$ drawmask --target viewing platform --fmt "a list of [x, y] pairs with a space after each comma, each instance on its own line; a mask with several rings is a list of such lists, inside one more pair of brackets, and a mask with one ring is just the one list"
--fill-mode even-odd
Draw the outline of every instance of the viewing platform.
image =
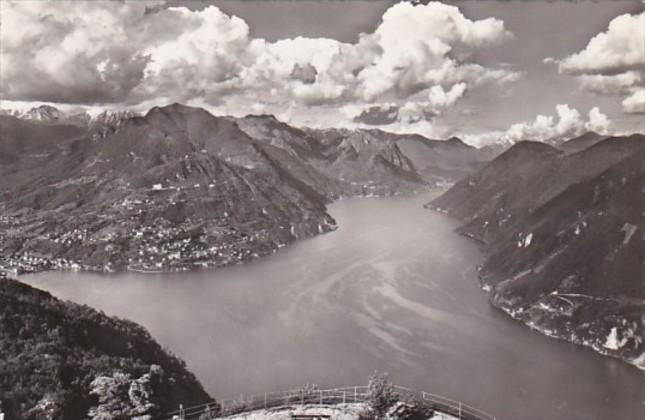
[[[298, 416], [303, 409], [312, 407], [327, 408], [349, 404], [362, 404], [368, 402], [369, 391], [367, 386], [356, 386], [330, 389], [302, 389], [267, 393], [263, 394], [248, 396], [235, 400], [224, 400], [181, 409], [156, 418], [160, 420], [188, 420], [197, 419], [201, 420], [218, 419], [260, 410], [270, 410], [274, 412], [280, 410], [290, 410], [292, 415]], [[498, 420], [495, 416], [464, 403], [443, 396], [399, 386], [393, 386], [400, 402], [414, 404], [444, 416], [439, 418], [466, 420]], [[328, 417], [324, 414], [317, 417]], [[311, 416], [309, 412], [305, 415]]]

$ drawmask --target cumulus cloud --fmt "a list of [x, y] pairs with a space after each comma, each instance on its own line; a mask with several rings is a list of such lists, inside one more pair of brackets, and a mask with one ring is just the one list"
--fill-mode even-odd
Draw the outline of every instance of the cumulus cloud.
[[570, 107], [566, 104], [560, 104], [556, 106], [556, 116], [552, 116], [538, 115], [533, 122], [524, 122], [514, 124], [504, 133], [499, 138], [504, 142], [514, 143], [523, 140], [544, 141], [565, 139], [580, 135], [587, 131], [595, 131], [601, 134], [606, 134], [610, 124], [609, 119], [596, 106], [589, 111], [586, 121], [582, 116], [578, 110]]
[[262, 109], [283, 110], [301, 105], [320, 106], [358, 105], [364, 107], [390, 102], [400, 108], [411, 102], [422, 104], [423, 112], [434, 113], [451, 106], [471, 89], [487, 83], [500, 84], [516, 80], [520, 75], [506, 67], [494, 69], [478, 64], [471, 58], [476, 51], [512, 38], [500, 19], [469, 20], [455, 7], [436, 2], [416, 5], [407, 2], [394, 5], [385, 12], [380, 23], [372, 33], [362, 34], [356, 43], [344, 43], [333, 39], [300, 37], [272, 42], [251, 37], [248, 25], [241, 18], [226, 15], [214, 6], [192, 11], [184, 7], [166, 7], [163, 1], [120, 2], [116, 1], [72, 2], [15, 1], [2, 3], [3, 21], [1, 28], [3, 70], [0, 75], [2, 99], [86, 104], [117, 103], [132, 105], [161, 101], [201, 102], [216, 107], [225, 106], [246, 113], [259, 103], [257, 92], [263, 92]]
[[567, 57], [560, 62], [560, 67], [563, 71], [571, 73], [615, 74], [634, 69], [641, 69], [645, 60], [645, 12], [638, 15], [625, 14], [614, 18], [610, 23], [607, 31], [599, 33], [591, 39], [585, 49]]
[[393, 6], [384, 13], [381, 23], [373, 33], [364, 37], [358, 46], [364, 45], [363, 50], [368, 53], [369, 64], [361, 70], [357, 77], [360, 83], [359, 89], [364, 99], [369, 100], [384, 94], [405, 96], [439, 84], [453, 84], [465, 82], [475, 85], [490, 80], [507, 81], [518, 76], [514, 72], [502, 70], [495, 71], [467, 62], [474, 50], [509, 39], [512, 35], [505, 30], [503, 21], [492, 18], [472, 22], [464, 16], [457, 7], [434, 2], [423, 5], [415, 5], [405, 2]]
[[645, 106], [642, 93], [643, 80], [645, 79], [645, 11], [637, 15], [626, 14], [616, 17], [611, 21], [607, 30], [598, 34], [592, 38], [584, 49], [563, 59], [558, 62], [560, 72], [576, 75], [581, 87], [596, 94], [615, 95], [628, 95], [622, 102], [624, 111], [629, 113], [640, 112]]
[[466, 83], [462, 82], [454, 85], [446, 92], [440, 85], [436, 85], [430, 88], [428, 98], [430, 103], [434, 108], [439, 109], [448, 107], [454, 104], [457, 100], [463, 96], [466, 90]]
[[466, 90], [466, 83], [461, 83], [453, 85], [450, 89], [446, 90], [440, 85], [435, 85], [430, 88], [425, 98], [420, 101], [407, 101], [402, 105], [390, 104], [386, 106], [372, 106], [364, 110], [354, 118], [354, 121], [372, 125], [377, 125], [390, 124], [396, 121], [402, 123], [413, 124], [424, 120], [431, 121], [435, 116], [440, 115], [443, 110], [452, 106], [457, 100], [463, 96]]
[[95, 101], [116, 102], [124, 100], [141, 81], [150, 59], [138, 46], [149, 37], [138, 32], [132, 21], [143, 20], [146, 6], [157, 4], [153, 2], [136, 2], [128, 3], [106, 2], [97, 7], [91, 2], [30, 2], [2, 3], [2, 21], [0, 36], [2, 43], [0, 59], [3, 68], [0, 76], [1, 94], [6, 99], [91, 103]]
[[[153, 39], [141, 44], [138, 48], [151, 60], [145, 71], [145, 77], [137, 88], [134, 100], [141, 98], [149, 98], [159, 95], [181, 101], [210, 94], [220, 95], [233, 85], [252, 57], [248, 55], [249, 27], [242, 19], [228, 16], [215, 7], [209, 7], [199, 11], [192, 11], [182, 7], [158, 10], [156, 13], [145, 15], [154, 29], [163, 21], [177, 31], [176, 36], [169, 38], [160, 34], [161, 39]], [[156, 32], [165, 28], [160, 28], [152, 31]]]
[[630, 113], [634, 113], [645, 114], [645, 88], [641, 88], [634, 91], [632, 95], [627, 97], [622, 101], [622, 105], [625, 112]]
[[555, 142], [572, 138], [583, 134], [588, 131], [593, 131], [604, 135], [608, 134], [612, 124], [608, 117], [597, 106], [590, 109], [585, 118], [579, 111], [566, 104], [556, 105], [555, 115], [539, 115], [531, 122], [518, 122], [507, 128], [499, 127], [493, 127], [488, 131], [455, 133], [467, 143], [479, 147], [494, 145], [503, 145], [508, 146], [520, 141], [527, 140], [547, 142]]
[[643, 74], [636, 71], [629, 71], [627, 72], [614, 75], [590, 74], [584, 74], [577, 77], [581, 87], [593, 93], [604, 95], [625, 94], [632, 92], [634, 86], [642, 86], [643, 80]]
[[600, 111], [598, 107], [594, 107], [589, 111], [588, 116], [588, 120], [585, 124], [585, 130], [594, 131], [600, 134], [607, 134], [611, 123], [607, 116]]

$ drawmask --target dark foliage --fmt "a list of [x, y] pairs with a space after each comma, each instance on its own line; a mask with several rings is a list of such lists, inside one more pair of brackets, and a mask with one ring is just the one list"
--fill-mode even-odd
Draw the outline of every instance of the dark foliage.
[[[368, 382], [367, 411], [371, 413], [373, 418], [378, 420], [384, 418], [389, 409], [400, 399], [394, 389], [394, 387], [391, 383], [388, 375], [384, 373], [374, 372], [370, 377]], [[363, 413], [360, 417], [369, 417], [369, 414]]]
[[132, 322], [109, 317], [86, 306], [62, 301], [45, 292], [10, 279], [0, 279], [0, 396], [5, 414], [11, 419], [77, 419], [87, 417], [89, 409], [101, 404], [100, 390], [116, 386], [118, 380], [127, 381], [124, 394], [133, 401], [123, 401], [125, 405], [146, 405], [145, 415], [174, 410], [181, 403], [188, 405], [206, 402], [210, 398], [195, 377], [186, 368], [184, 362], [167, 352], [140, 326]]

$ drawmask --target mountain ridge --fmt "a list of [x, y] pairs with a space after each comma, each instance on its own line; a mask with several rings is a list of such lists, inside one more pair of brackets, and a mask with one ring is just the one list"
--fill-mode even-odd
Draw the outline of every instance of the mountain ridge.
[[[441, 184], [455, 183], [486, 164], [491, 156], [457, 139], [434, 140], [415, 134], [395, 134], [376, 129], [317, 129], [292, 127], [271, 115], [249, 115], [241, 118], [213, 115], [204, 109], [175, 103], [151, 108], [145, 115], [124, 111], [107, 111], [94, 116], [87, 127], [61, 124], [62, 118], [48, 124], [8, 115], [0, 115], [4, 135], [0, 142], [4, 165], [4, 207], [10, 211], [0, 221], [5, 233], [0, 253], [1, 265], [16, 271], [36, 271], [49, 268], [74, 267], [97, 270], [139, 269], [148, 270], [183, 269], [232, 263], [273, 252], [296, 239], [334, 230], [336, 224], [326, 211], [325, 204], [342, 197], [416, 193]], [[523, 143], [519, 148], [543, 149], [551, 154], [562, 153], [542, 143]], [[57, 114], [47, 106], [40, 111]], [[188, 245], [179, 244], [188, 238]]]
[[429, 208], [449, 213], [463, 222], [457, 231], [481, 242], [486, 257], [479, 273], [483, 289], [489, 293], [491, 303], [513, 317], [546, 334], [591, 347], [599, 352], [621, 358], [645, 370], [645, 344], [641, 338], [645, 332], [641, 315], [645, 307], [645, 292], [642, 281], [642, 257], [645, 253], [641, 237], [644, 231], [642, 186], [645, 182], [645, 134], [625, 137], [611, 137], [597, 142], [579, 152], [568, 154], [547, 145], [539, 146], [528, 143], [514, 146], [478, 172], [466, 178], [429, 204]]
[[71, 143], [65, 151], [52, 156], [34, 172], [10, 171], [4, 196], [7, 215], [0, 222], [5, 233], [1, 254], [6, 268], [33, 271], [51, 268], [79, 266], [86, 269], [115, 270], [128, 268], [148, 270], [193, 268], [202, 266], [230, 264], [272, 252], [298, 238], [333, 230], [336, 222], [325, 211], [326, 197], [303, 185], [279, 167], [232, 121], [192, 108], [170, 107], [166, 109], [154, 109], [144, 116], [127, 119], [119, 129], [100, 141], [82, 138]]

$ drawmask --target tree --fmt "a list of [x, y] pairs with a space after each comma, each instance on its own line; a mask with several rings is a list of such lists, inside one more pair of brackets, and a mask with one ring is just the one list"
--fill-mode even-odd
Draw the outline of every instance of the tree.
[[383, 419], [390, 408], [397, 402], [399, 398], [389, 380], [389, 375], [385, 373], [374, 372], [369, 378], [367, 399], [368, 407], [375, 419]]
[[315, 402], [319, 399], [319, 389], [317, 385], [313, 384], [307, 384], [299, 390], [299, 402], [305, 404]]

